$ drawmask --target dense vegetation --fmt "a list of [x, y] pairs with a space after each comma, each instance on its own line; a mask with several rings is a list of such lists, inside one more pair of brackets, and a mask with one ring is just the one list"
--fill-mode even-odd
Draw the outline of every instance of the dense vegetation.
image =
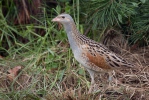
[[[143, 66], [148, 66], [148, 59], [144, 55], [149, 55], [147, 49], [143, 50], [143, 56], [142, 51], [135, 52], [139, 57], [143, 57], [143, 61], [138, 59], [137, 56], [135, 60], [134, 54], [130, 53], [128, 49], [130, 49], [134, 52], [135, 50], [142, 50], [142, 47], [147, 47], [149, 43], [149, 0], [1, 0], [0, 3], [0, 76], [0, 99], [5, 100], [34, 100], [44, 98], [51, 100], [52, 98], [56, 100], [57, 99], [64, 98], [69, 100], [82, 99], [98, 98], [111, 100], [112, 99], [118, 99], [122, 100], [139, 98], [143, 100], [145, 98], [149, 97], [149, 91], [146, 90], [148, 81], [148, 73], [142, 71], [140, 75], [133, 72], [127, 76], [123, 77], [118, 76], [120, 80], [120, 78], [125, 79], [124, 83], [135, 84], [132, 90], [129, 91], [125, 90], [127, 86], [121, 85], [109, 92], [108, 89], [103, 88], [104, 86], [102, 85], [102, 89], [98, 90], [94, 94], [86, 96], [87, 91], [90, 84], [90, 79], [87, 72], [81, 67], [74, 58], [68, 43], [66, 35], [62, 25], [51, 22], [52, 18], [53, 18], [59, 14], [64, 12], [69, 14], [73, 17], [80, 32], [93, 39], [97, 41], [102, 42], [107, 46], [107, 39], [109, 40], [113, 39], [113, 34], [120, 35], [124, 38], [125, 42], [127, 41], [127, 51], [130, 61], [139, 62], [139, 65]], [[136, 87], [143, 90], [138, 91], [135, 89]], [[125, 53], [120, 49], [121, 53]], [[105, 79], [100, 76], [103, 81]], [[123, 46], [119, 47], [124, 49]], [[143, 67], [144, 70], [147, 67]], [[133, 78], [137, 75], [137, 77]], [[142, 97], [140, 96], [145, 95]]]

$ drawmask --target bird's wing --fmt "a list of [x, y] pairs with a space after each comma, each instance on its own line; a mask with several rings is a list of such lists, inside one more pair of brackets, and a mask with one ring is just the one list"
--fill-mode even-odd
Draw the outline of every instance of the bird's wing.
[[109, 69], [117, 69], [123, 67], [128, 67], [126, 68], [134, 67], [134, 66], [126, 61], [126, 60], [112, 52], [107, 48], [101, 44], [92, 45], [92, 46], [86, 44], [82, 46], [87, 57], [88, 57], [88, 61], [101, 68], [104, 69], [108, 70]]
[[110, 52], [109, 54], [105, 55], [105, 58], [107, 62], [111, 67], [122, 68], [122, 67], [125, 68], [130, 68], [134, 67], [134, 65], [130, 63], [126, 60], [120, 56], [115, 54], [116, 53]]
[[104, 57], [97, 52], [94, 48], [89, 46], [89, 45], [86, 44], [82, 46], [83, 51], [86, 56], [88, 59], [88, 61], [86, 61], [90, 64], [90, 68], [91, 66], [93, 70], [97, 70], [101, 68], [102, 69], [108, 70], [112, 68], [108, 65], [108, 64]]

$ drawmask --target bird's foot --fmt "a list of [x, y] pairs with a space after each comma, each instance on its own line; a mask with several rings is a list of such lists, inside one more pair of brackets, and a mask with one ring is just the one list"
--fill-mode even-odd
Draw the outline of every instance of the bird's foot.
[[109, 81], [109, 87], [114, 87], [119, 85], [120, 84], [122, 83], [118, 80], [114, 78], [113, 77], [111, 81]]
[[92, 83], [89, 89], [88, 94], [94, 93], [98, 91], [99, 87], [99, 84], [94, 83], [93, 85]]

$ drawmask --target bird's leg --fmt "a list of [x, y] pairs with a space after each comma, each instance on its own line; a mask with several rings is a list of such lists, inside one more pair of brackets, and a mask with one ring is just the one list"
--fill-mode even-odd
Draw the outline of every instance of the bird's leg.
[[108, 74], [109, 74], [109, 79], [108, 77], [109, 82], [112, 82], [113, 78], [113, 75], [111, 70]]
[[92, 93], [91, 92], [94, 86], [95, 82], [94, 78], [94, 74], [95, 72], [89, 69], [86, 70], [89, 72], [91, 79], [91, 85], [89, 89], [88, 93]]
[[109, 84], [108, 88], [109, 87], [111, 87], [112, 81], [113, 75], [112, 77], [112, 72], [110, 72], [112, 71], [108, 72], [109, 76], [108, 80]]
[[110, 87], [113, 81], [117, 87], [118, 81], [118, 80], [113, 77], [115, 75], [115, 71], [110, 71], [109, 74], [109, 80], [108, 78], [109, 82], [109, 85]]

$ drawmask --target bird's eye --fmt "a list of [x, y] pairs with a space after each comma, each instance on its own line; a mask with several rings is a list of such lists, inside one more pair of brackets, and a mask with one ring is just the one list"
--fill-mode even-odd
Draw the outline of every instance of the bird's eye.
[[66, 16], [62, 16], [63, 20], [65, 17]]

